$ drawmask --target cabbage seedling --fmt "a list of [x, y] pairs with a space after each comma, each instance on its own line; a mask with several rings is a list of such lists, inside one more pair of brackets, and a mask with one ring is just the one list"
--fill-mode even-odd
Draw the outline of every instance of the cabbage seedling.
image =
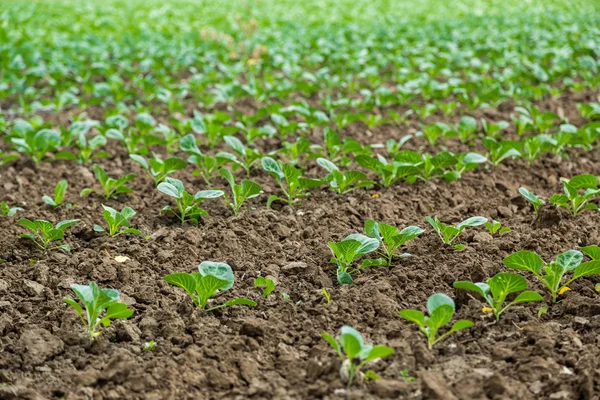
[[13, 216], [19, 211], [23, 211], [23, 209], [19, 207], [11, 207], [5, 202], [0, 202], [0, 215], [3, 216]]
[[337, 339], [325, 332], [320, 336], [329, 343], [343, 361], [340, 373], [342, 379], [346, 381], [349, 388], [352, 384], [356, 376], [361, 374], [361, 369], [367, 364], [394, 354], [394, 350], [387, 346], [366, 344], [361, 334], [354, 328], [345, 325], [341, 327], [340, 334]]
[[183, 159], [177, 157], [173, 157], [163, 160], [155, 154], [153, 159], [146, 160], [144, 157], [136, 154], [130, 154], [130, 158], [139, 164], [154, 180], [155, 187], [161, 182], [165, 180], [168, 175], [178, 170], [181, 170], [185, 168], [187, 164]]
[[[93, 169], [95, 177], [101, 185], [103, 190], [103, 194], [106, 200], [108, 200], [122, 193], [131, 193], [132, 189], [124, 185], [135, 178], [137, 174], [128, 174], [117, 179], [110, 178], [102, 167], [97, 164], [94, 164]], [[84, 188], [79, 195], [82, 197], [86, 196], [93, 192], [100, 193], [91, 188]]]
[[[599, 210], [598, 206], [589, 202], [589, 200], [600, 193], [598, 186], [598, 180], [595, 175], [587, 174], [580, 174], [570, 179], [560, 178], [563, 185], [564, 195], [556, 194], [550, 197], [549, 202], [557, 206], [565, 208], [572, 216], [576, 216], [585, 210]], [[579, 190], [584, 190], [584, 194], [580, 194]]]
[[375, 182], [368, 180], [366, 174], [360, 171], [346, 171], [342, 173], [336, 165], [330, 161], [323, 158], [318, 158], [317, 161], [318, 165], [322, 167], [328, 171], [328, 175], [324, 179], [325, 182], [329, 183], [331, 189], [340, 194], [344, 194], [360, 188], [368, 187], [372, 186]]
[[280, 161], [276, 161], [272, 158], [268, 157], [262, 157], [261, 164], [263, 169], [275, 178], [286, 198], [275, 195], [268, 196], [267, 205], [268, 209], [274, 201], [279, 200], [286, 201], [290, 206], [297, 198], [304, 198], [310, 196], [306, 189], [316, 188], [325, 182], [317, 179], [310, 179], [301, 177], [301, 172], [291, 165], [284, 164]]
[[167, 177], [165, 182], [161, 182], [157, 187], [159, 191], [175, 199], [177, 206], [177, 211], [170, 206], [165, 206], [160, 212], [172, 212], [182, 223], [189, 222], [196, 224], [201, 216], [209, 216], [206, 211], [198, 206], [203, 200], [208, 199], [217, 198], [223, 196], [224, 192], [220, 190], [207, 190], [199, 191], [193, 196], [185, 190], [183, 183], [178, 179]]
[[[526, 279], [517, 274], [505, 272], [496, 274], [495, 276], [487, 280], [487, 283], [480, 282], [476, 283], [465, 281], [454, 282], [454, 288], [473, 291], [479, 294], [486, 300], [493, 312], [497, 321], [501, 314], [511, 306], [518, 303], [535, 302], [543, 300], [542, 296], [538, 293], [534, 291], [522, 291], [526, 289], [528, 285]], [[504, 306], [508, 294], [521, 292], [513, 301]]]
[[59, 133], [50, 129], [42, 129], [36, 132], [29, 130], [22, 135], [22, 137], [15, 137], [11, 138], [11, 142], [15, 145], [18, 152], [28, 154], [34, 163], [40, 162], [48, 152], [52, 152], [58, 148], [61, 142], [61, 137]]
[[[334, 256], [330, 262], [337, 264], [337, 279], [340, 284], [351, 284], [353, 280], [351, 274], [358, 271], [363, 268], [369, 266], [374, 266], [373, 260], [366, 260], [356, 269], [349, 271], [349, 269], [356, 258], [369, 253], [375, 250], [379, 247], [380, 243], [377, 239], [368, 237], [361, 234], [351, 234], [339, 242], [327, 242]], [[378, 262], [375, 265], [382, 265], [382, 263]]]
[[231, 268], [227, 263], [206, 261], [200, 264], [198, 268], [199, 272], [187, 273], [175, 273], [162, 277], [165, 281], [173, 285], [183, 288], [192, 298], [194, 305], [206, 311], [211, 311], [220, 308], [236, 305], [241, 305], [256, 306], [255, 302], [245, 298], [234, 298], [224, 303], [207, 309], [206, 306], [209, 300], [214, 297], [219, 293], [230, 289], [234, 283], [234, 276]]
[[451, 321], [455, 311], [455, 303], [450, 297], [442, 293], [436, 293], [428, 298], [427, 305], [427, 309], [429, 316], [425, 316], [421, 311], [409, 309], [400, 311], [399, 314], [402, 318], [415, 323], [419, 326], [420, 331], [426, 336], [430, 351], [434, 345], [451, 334], [464, 329], [474, 326], [473, 322], [468, 320], [459, 320], [454, 323], [450, 330], [436, 338], [439, 329]]
[[240, 185], [236, 183], [232, 173], [228, 169], [222, 168], [219, 171], [220, 175], [225, 178], [231, 187], [232, 193], [230, 202], [228, 195], [224, 194], [227, 203], [232, 209], [236, 217], [239, 213], [239, 210], [245, 201], [248, 199], [256, 197], [261, 193], [261, 186], [254, 182], [249, 180], [242, 180]]
[[250, 176], [250, 171], [252, 166], [256, 161], [260, 159], [261, 154], [252, 149], [245, 147], [241, 141], [234, 136], [227, 135], [223, 137], [223, 139], [227, 145], [232, 148], [236, 155], [233, 159], [236, 164], [244, 168], [246, 172], [247, 176]]
[[102, 205], [104, 210], [102, 213], [105, 220], [108, 226], [108, 231], [103, 227], [98, 225], [94, 225], [93, 230], [97, 232], [106, 232], [109, 236], [114, 237], [123, 234], [142, 235], [141, 231], [132, 228], [129, 219], [133, 217], [136, 213], [131, 207], [124, 207], [121, 212], [120, 212], [108, 206]]
[[[365, 224], [364, 228], [367, 235], [376, 239], [380, 244], [378, 254], [385, 258], [387, 266], [391, 266], [392, 260], [398, 248], [399, 248], [408, 241], [417, 237], [425, 231], [417, 226], [409, 226], [399, 231], [397, 227], [377, 222], [373, 220], [368, 220]], [[410, 255], [405, 253], [400, 256], [405, 257]]]
[[[100, 322], [104, 327], [109, 327], [112, 319], [126, 319], [132, 316], [134, 311], [128, 308], [126, 304], [119, 302], [120, 293], [114, 289], [100, 289], [94, 281], [87, 285], [72, 284], [71, 288], [83, 304], [85, 308], [85, 319], [82, 306], [71, 298], [65, 297], [64, 301], [76, 311], [87, 330], [91, 341], [102, 333], [97, 331]], [[106, 309], [104, 316], [101, 316]]]
[[531, 203], [534, 209], [534, 213], [537, 217], [538, 211], [541, 206], [545, 204], [545, 201], [537, 197], [537, 196], [527, 189], [523, 187], [519, 187], [519, 193], [527, 200]]
[[494, 220], [491, 222], [486, 222], [485, 225], [489, 232], [492, 236], [498, 233], [500, 234], [510, 232], [512, 229], [508, 227], [502, 227], [501, 223], [498, 221]]
[[54, 241], [61, 240], [64, 238], [64, 230], [80, 221], [79, 219], [65, 220], [58, 223], [55, 228], [49, 221], [39, 220], [31, 221], [24, 218], [18, 220], [19, 225], [23, 226], [34, 233], [21, 234], [20, 237], [29, 239], [40, 248], [44, 250], [61, 249], [69, 253], [71, 247], [66, 244], [49, 248], [48, 246]]
[[[433, 228], [445, 245], [451, 245], [454, 240], [463, 232], [466, 227], [476, 227], [485, 224], [488, 220], [487, 218], [479, 216], [471, 217], [454, 226], [446, 225], [439, 221], [436, 215], [432, 218], [426, 215], [425, 219]], [[453, 247], [459, 251], [464, 248], [464, 245], [457, 244]]]
[[263, 297], [268, 297], [268, 295], [272, 293], [276, 286], [275, 282], [271, 279], [260, 276], [258, 276], [254, 281], [254, 287], [264, 288], [263, 291]]
[[[534, 274], [552, 294], [553, 302], [556, 302], [557, 297], [569, 289], [568, 285], [579, 278], [596, 274], [600, 274], [600, 260], [594, 260], [582, 263], [583, 255], [580, 251], [574, 250], [569, 250], [557, 256], [555, 261], [546, 264], [538, 254], [532, 251], [522, 250], [510, 255], [502, 261], [509, 268], [517, 270], [528, 271]], [[561, 284], [565, 275], [572, 270], [573, 274], [564, 284]]]
[[190, 155], [187, 161], [192, 164], [196, 165], [198, 168], [197, 172], [204, 180], [209, 185], [211, 185], [211, 177], [219, 168], [228, 163], [235, 161], [235, 158], [232, 154], [224, 152], [220, 152], [213, 156], [205, 155], [201, 152], [197, 145], [194, 135], [188, 134], [181, 139], [180, 144], [180, 149]]
[[54, 199], [46, 195], [42, 196], [42, 201], [47, 204], [55, 208], [61, 205], [64, 198], [64, 194], [68, 187], [68, 180], [61, 180], [56, 184], [54, 191]]

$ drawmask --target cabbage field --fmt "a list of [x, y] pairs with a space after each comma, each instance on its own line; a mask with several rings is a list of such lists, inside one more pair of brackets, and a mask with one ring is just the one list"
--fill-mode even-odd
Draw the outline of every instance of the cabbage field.
[[394, 0], [193, 0], [0, 1], [0, 399], [474, 399], [599, 399], [600, 383], [600, 3], [593, 0], [458, 0], [454, 2]]

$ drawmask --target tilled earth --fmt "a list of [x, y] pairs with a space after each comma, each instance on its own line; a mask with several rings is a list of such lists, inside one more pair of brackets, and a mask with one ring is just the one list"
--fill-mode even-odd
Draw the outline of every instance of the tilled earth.
[[[183, 226], [158, 211], [172, 199], [154, 189], [152, 182], [117, 143], [108, 144], [112, 158], [99, 161], [111, 176], [136, 171], [132, 194], [107, 202], [95, 195], [79, 199], [78, 192], [96, 183], [88, 168], [64, 160], [34, 165], [24, 159], [0, 170], [0, 200], [25, 209], [14, 217], [0, 217], [0, 259], [8, 260], [0, 266], [0, 399], [156, 399], [277, 398], [284, 399], [333, 398], [482, 399], [597, 399], [600, 392], [600, 297], [594, 288], [600, 277], [581, 279], [539, 318], [537, 303], [514, 306], [496, 323], [482, 311], [482, 300], [451, 288], [456, 280], [481, 281], [505, 269], [501, 259], [521, 249], [537, 251], [547, 262], [563, 251], [600, 242], [600, 213], [586, 212], [574, 219], [547, 206], [538, 220], [516, 190], [523, 185], [544, 198], [561, 191], [560, 178], [582, 173], [600, 173], [600, 153], [571, 150], [567, 159], [548, 153], [530, 165], [524, 160], [510, 160], [500, 166], [478, 169], [456, 182], [401, 183], [387, 189], [361, 190], [342, 196], [321, 188], [295, 208], [277, 204], [271, 209], [264, 208], [267, 195], [278, 192], [276, 182], [259, 168], [253, 168], [252, 179], [261, 184], [266, 194], [246, 204], [237, 218], [220, 198], [202, 203], [211, 216], [196, 226]], [[404, 248], [412, 257], [395, 261], [393, 269], [373, 268], [357, 274], [354, 285], [339, 287], [327, 242], [361, 231], [368, 218], [402, 227], [417, 224], [427, 231]], [[238, 306], [207, 313], [193, 308], [187, 293], [164, 282], [161, 277], [174, 272], [192, 272], [203, 260], [224, 261], [233, 267], [237, 282], [218, 302], [233, 296], [249, 297], [259, 304], [253, 308]], [[346, 389], [339, 376], [340, 360], [320, 336], [323, 330], [335, 335], [344, 323], [356, 327], [370, 342], [392, 346], [397, 353], [371, 366], [383, 379]], [[91, 344], [76, 314], [61, 299], [73, 295], [69, 285], [93, 280], [103, 287], [117, 288], [136, 313], [128, 320], [116, 322]], [[402, 308], [423, 309], [428, 296], [436, 292], [445, 292], [457, 300], [457, 318], [473, 319], [477, 326], [445, 339], [430, 352], [417, 328], [397, 315]], [[79, 217], [82, 221], [67, 231], [66, 240], [72, 247], [71, 253], [53, 252], [45, 254], [17, 235], [24, 232], [17, 224], [18, 217], [56, 221]], [[460, 239], [468, 245], [462, 253], [443, 246], [423, 217], [436, 214], [442, 221], [455, 223], [475, 214], [498, 220], [513, 231], [493, 238], [482, 227], [469, 229]], [[92, 225], [104, 223], [100, 212], [102, 203], [121, 209], [126, 204], [138, 211], [132, 223], [150, 238], [126, 237], [111, 238], [92, 232]], [[341, 133], [365, 143], [376, 143], [408, 134], [414, 127], [385, 125], [371, 130], [357, 122]], [[40, 201], [61, 178], [70, 181], [66, 201], [76, 206], [53, 210]], [[598, 94], [568, 94], [557, 101], [539, 103], [546, 109], [577, 116], [575, 103]], [[252, 283], [258, 274], [276, 279], [276, 291], [266, 299]], [[191, 174], [191, 166], [177, 174], [191, 193], [207, 187]], [[485, 112], [486, 118], [510, 120], [511, 105]], [[450, 139], [443, 142], [452, 152], [468, 148]], [[530, 286], [550, 299], [539, 283], [527, 275]], [[142, 351], [143, 342], [156, 340], [156, 351]], [[323, 172], [310, 161], [308, 175], [317, 177]], [[331, 302], [324, 306], [323, 287], [331, 294]], [[406, 146], [416, 148], [426, 143], [417, 138]], [[415, 380], [406, 380], [399, 372], [406, 369]], [[131, 258], [122, 264], [114, 260], [116, 255]], [[216, 187], [228, 188], [221, 178], [215, 179]], [[277, 147], [278, 142], [269, 141], [263, 147]], [[579, 126], [584, 122], [573, 117], [569, 120]], [[69, 116], [53, 116], [58, 121]]]

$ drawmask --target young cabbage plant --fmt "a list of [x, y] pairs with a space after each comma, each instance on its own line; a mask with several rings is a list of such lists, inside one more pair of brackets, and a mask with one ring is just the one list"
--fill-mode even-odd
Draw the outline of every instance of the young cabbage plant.
[[256, 302], [245, 298], [235, 298], [216, 306], [210, 308], [206, 308], [208, 301], [219, 293], [229, 290], [234, 284], [234, 277], [232, 269], [228, 264], [220, 262], [204, 261], [198, 267], [199, 272], [187, 273], [175, 273], [162, 277], [165, 281], [173, 285], [183, 288], [192, 298], [194, 305], [205, 311], [210, 311], [221, 308], [236, 305], [256, 306]]
[[421, 332], [426, 336], [429, 350], [431, 350], [435, 344], [444, 339], [451, 334], [464, 329], [474, 326], [473, 322], [468, 320], [459, 320], [454, 323], [450, 330], [438, 337], [437, 336], [439, 329], [451, 321], [455, 311], [455, 303], [450, 297], [442, 293], [436, 293], [428, 298], [427, 303], [427, 309], [429, 316], [425, 316], [421, 311], [410, 309], [400, 311], [399, 315], [403, 318], [418, 325]]
[[355, 170], [346, 171], [342, 173], [336, 165], [330, 161], [323, 158], [318, 158], [316, 163], [328, 171], [328, 175], [325, 176], [324, 181], [330, 185], [330, 188], [340, 194], [344, 194], [360, 188], [371, 187], [375, 182], [368, 180], [366, 174], [360, 171], [353, 171]]
[[223, 139], [229, 147], [231, 147], [236, 155], [237, 156], [233, 157], [234, 163], [242, 167], [245, 171], [247, 176], [250, 176], [250, 171], [252, 166], [260, 159], [261, 155], [260, 153], [252, 149], [245, 147], [243, 143], [239, 139], [234, 136], [225, 135]]
[[330, 261], [337, 265], [337, 279], [340, 284], [351, 284], [353, 281], [351, 275], [363, 268], [371, 266], [385, 265], [385, 260], [364, 260], [358, 268], [349, 271], [355, 259], [376, 250], [379, 247], [380, 243], [377, 239], [368, 237], [361, 234], [351, 234], [339, 242], [327, 242], [334, 256]]
[[221, 152], [218, 153], [213, 156], [203, 154], [198, 147], [194, 135], [188, 134], [181, 139], [180, 144], [180, 149], [188, 154], [189, 156], [187, 161], [198, 168], [197, 175], [200, 175], [207, 184], [211, 186], [211, 178], [222, 166], [228, 163], [234, 162], [235, 157], [229, 153]]
[[[539, 279], [552, 295], [553, 302], [556, 302], [557, 298], [569, 289], [569, 285], [574, 281], [582, 277], [598, 274], [600, 274], [600, 260], [594, 260], [583, 263], [583, 256], [582, 252], [575, 250], [569, 250], [557, 256], [555, 261], [546, 264], [539, 255], [532, 251], [523, 250], [512, 254], [505, 258], [503, 262], [507, 267], [512, 269], [531, 272]], [[565, 276], [568, 272], [573, 272], [571, 278], [562, 283]]]
[[[458, 236], [463, 232], [466, 227], [476, 227], [485, 224], [488, 220], [487, 218], [479, 216], [471, 217], [463, 221], [455, 226], [447, 225], [439, 221], [436, 215], [432, 218], [426, 215], [425, 219], [433, 228], [445, 245], [451, 245]], [[458, 250], [462, 250], [465, 246], [461, 244], [458, 244], [453, 247]]]
[[272, 293], [275, 288], [276, 284], [272, 279], [263, 277], [259, 276], [255, 278], [254, 283], [254, 287], [264, 288], [263, 291], [263, 297], [267, 297]]
[[11, 207], [5, 202], [0, 202], [0, 216], [13, 216], [19, 211], [23, 211], [23, 208], [17, 207]]
[[129, 221], [136, 213], [131, 207], [124, 207], [121, 212], [120, 212], [108, 206], [102, 205], [104, 210], [102, 213], [108, 227], [108, 230], [103, 227], [98, 225], [94, 225], [93, 230], [97, 232], [106, 232], [109, 236], [114, 237], [124, 234], [138, 235], [142, 235], [141, 231], [131, 228], [131, 225]]
[[70, 252], [70, 246], [66, 244], [50, 247], [49, 247], [52, 242], [64, 239], [64, 230], [80, 221], [79, 219], [67, 220], [61, 221], [55, 227], [49, 221], [39, 220], [32, 221], [22, 218], [18, 220], [19, 225], [23, 226], [33, 232], [19, 235], [23, 238], [29, 239], [38, 247], [46, 251], [58, 249], [61, 249], [67, 252]]
[[402, 165], [397, 162], [389, 162], [382, 156], [378, 154], [376, 159], [371, 155], [359, 155], [355, 158], [357, 163], [361, 166], [377, 173], [380, 178], [381, 184], [385, 187], [391, 186], [394, 183], [400, 179], [419, 174], [419, 169], [413, 166], [407, 165]]
[[226, 179], [230, 186], [232, 191], [231, 200], [227, 194], [224, 194], [227, 203], [232, 209], [235, 216], [239, 215], [239, 210], [245, 201], [251, 198], [257, 197], [261, 192], [261, 186], [254, 182], [249, 180], [242, 180], [241, 184], [237, 184], [230, 170], [223, 168], [219, 170], [220, 175]]
[[[394, 354], [394, 350], [387, 346], [366, 344], [361, 334], [355, 329], [349, 326], [342, 326], [339, 337], [335, 338], [324, 331], [321, 337], [329, 343], [343, 361], [340, 373], [342, 380], [346, 382], [349, 388], [357, 377], [362, 377], [361, 369], [369, 363], [388, 356]], [[363, 375], [367, 377], [371, 376], [376, 379], [379, 377], [372, 371], [368, 371]]]
[[155, 154], [153, 159], [146, 160], [144, 157], [136, 154], [130, 154], [130, 158], [139, 164], [154, 180], [155, 186], [166, 179], [168, 175], [178, 170], [181, 170], [185, 168], [187, 164], [183, 159], [177, 157], [173, 157], [163, 160]]
[[[365, 224], [364, 228], [367, 235], [376, 239], [380, 243], [377, 253], [385, 259], [385, 265], [389, 267], [398, 249], [407, 242], [419, 236], [424, 230], [417, 226], [409, 226], [401, 230], [393, 226], [377, 222], [373, 220], [368, 220]], [[406, 257], [411, 255], [408, 253], [400, 254], [400, 257]]]
[[61, 180], [56, 184], [54, 191], [54, 199], [46, 195], [42, 196], [42, 201], [47, 204], [55, 208], [61, 205], [64, 198], [64, 195], [68, 187], [68, 180]]
[[[556, 194], [550, 197], [549, 202], [557, 206], [565, 208], [571, 216], [576, 216], [585, 210], [599, 210], [598, 205], [588, 202], [594, 197], [600, 193], [598, 186], [598, 180], [596, 176], [589, 174], [581, 174], [570, 179], [561, 178], [560, 180], [563, 185], [564, 194]], [[581, 194], [580, 190], [585, 190]]]
[[527, 200], [531, 203], [534, 209], [534, 215], [538, 216], [538, 211], [541, 206], [545, 204], [545, 201], [539, 198], [534, 194], [530, 191], [524, 187], [520, 187], [519, 189], [519, 193]]
[[275, 178], [286, 198], [275, 195], [268, 196], [267, 205], [268, 209], [274, 201], [280, 200], [292, 205], [296, 199], [305, 198], [309, 196], [308, 189], [315, 188], [325, 183], [321, 180], [315, 179], [303, 178], [300, 171], [292, 165], [282, 163], [281, 161], [276, 161], [270, 157], [262, 157], [261, 164], [263, 169]]
[[[493, 277], [487, 280], [487, 283], [480, 282], [476, 283], [465, 281], [454, 282], [454, 288], [473, 291], [481, 295], [487, 302], [496, 319], [499, 320], [500, 315], [514, 304], [521, 303], [543, 301], [542, 295], [534, 291], [522, 291], [527, 289], [528, 284], [525, 278], [515, 273], [504, 272], [497, 274]], [[505, 305], [504, 304], [508, 295], [516, 292], [521, 292], [514, 300]]]
[[489, 232], [492, 236], [498, 234], [506, 233], [511, 231], [512, 229], [508, 227], [502, 227], [502, 224], [498, 221], [494, 220], [490, 222], [489, 221], [485, 223], [485, 227], [487, 228]]
[[186, 191], [182, 182], [178, 179], [167, 177], [165, 181], [160, 183], [156, 188], [161, 192], [174, 198], [177, 206], [177, 211], [170, 206], [165, 206], [160, 212], [172, 212], [182, 223], [189, 222], [197, 224], [201, 216], [208, 217], [208, 213], [203, 209], [198, 206], [203, 200], [217, 198], [223, 196], [224, 192], [220, 190], [208, 190], [198, 191], [194, 196]]
[[137, 174], [128, 174], [117, 179], [110, 178], [102, 167], [95, 163], [93, 167], [94, 175], [102, 187], [102, 193], [91, 188], [85, 188], [81, 191], [80, 196], [83, 197], [95, 192], [103, 195], [106, 200], [108, 200], [120, 194], [131, 193], [132, 189], [124, 185], [135, 178]]
[[55, 151], [60, 145], [61, 141], [61, 137], [59, 133], [50, 129], [42, 129], [38, 131], [30, 130], [23, 133], [22, 137], [12, 137], [11, 141], [18, 152], [26, 154], [31, 157], [32, 161], [35, 163], [39, 163], [45, 157], [47, 153]]
[[511, 141], [505, 140], [499, 142], [499, 141], [491, 137], [486, 137], [483, 141], [483, 145], [488, 151], [488, 157], [493, 165], [497, 166], [497, 165], [501, 164], [504, 160], [509, 158], [512, 159], [521, 157], [521, 152], [517, 149], [520, 147], [520, 143], [515, 141]]
[[[75, 128], [76, 132], [70, 134], [73, 135], [77, 135], [77, 139], [74, 144], [78, 150], [74, 152], [68, 151], [63, 151], [57, 154], [56, 155], [56, 159], [63, 159], [75, 161], [81, 164], [87, 164], [92, 161], [92, 159], [104, 158], [109, 156], [109, 153], [105, 151], [95, 151], [107, 144], [107, 140], [105, 136], [101, 135], [97, 135], [88, 140], [86, 135], [90, 128]], [[76, 126], [77, 122], [75, 122], [71, 127]]]
[[120, 293], [114, 289], [100, 289], [94, 281], [87, 285], [72, 284], [71, 288], [84, 306], [84, 309], [78, 302], [65, 296], [64, 301], [76, 311], [87, 330], [89, 338], [92, 341], [102, 333], [97, 331], [100, 326], [109, 327], [112, 320], [119, 319], [126, 319], [132, 316], [134, 311], [128, 308], [126, 304], [119, 302]]

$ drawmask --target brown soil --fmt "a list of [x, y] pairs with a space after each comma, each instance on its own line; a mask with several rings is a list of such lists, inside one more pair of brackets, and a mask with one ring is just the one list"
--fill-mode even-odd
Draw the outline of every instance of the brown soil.
[[[483, 280], [503, 270], [502, 258], [523, 248], [539, 252], [547, 261], [565, 250], [600, 242], [600, 213], [587, 212], [573, 219], [561, 213], [534, 224], [532, 211], [516, 192], [521, 184], [545, 198], [560, 191], [559, 177], [600, 172], [600, 153], [571, 151], [567, 160], [548, 154], [529, 166], [523, 159], [466, 174], [462, 180], [450, 184], [440, 181], [410, 185], [402, 183], [386, 190], [358, 191], [344, 197], [320, 188], [298, 208], [278, 205], [271, 210], [265, 208], [266, 194], [250, 202], [236, 218], [220, 199], [202, 203], [211, 216], [197, 226], [181, 226], [158, 211], [171, 200], [153, 188], [152, 181], [130, 160], [120, 146], [111, 141], [112, 158], [101, 162], [111, 176], [137, 171], [133, 194], [106, 203], [99, 197], [78, 198], [79, 190], [95, 183], [88, 169], [63, 161], [35, 165], [23, 160], [0, 170], [0, 200], [26, 208], [14, 218], [0, 217], [0, 263], [0, 399], [175, 399], [258, 398], [303, 399], [321, 398], [500, 399], [597, 399], [600, 392], [600, 298], [593, 288], [600, 277], [579, 280], [541, 319], [537, 315], [539, 304], [514, 306], [496, 323], [481, 312], [483, 301], [451, 288], [455, 280]], [[392, 269], [376, 268], [358, 274], [352, 286], [338, 286], [327, 243], [358, 231], [369, 218], [400, 226], [419, 225], [427, 231], [404, 249], [414, 256], [396, 262]], [[238, 281], [224, 297], [242, 296], [257, 300], [256, 308], [234, 307], [209, 313], [194, 310], [187, 294], [161, 280], [167, 273], [191, 271], [203, 260], [225, 261], [233, 267]], [[61, 301], [64, 296], [72, 296], [70, 284], [91, 282], [118, 289], [136, 314], [128, 320], [116, 322], [90, 345], [76, 314]], [[340, 362], [320, 335], [324, 330], [335, 335], [343, 324], [353, 325], [372, 342], [392, 346], [397, 353], [371, 366], [383, 379], [346, 388], [338, 376]], [[442, 291], [457, 299], [457, 318], [473, 319], [477, 326], [447, 339], [430, 352], [415, 326], [396, 315], [403, 308], [423, 308], [428, 295]], [[83, 221], [68, 230], [66, 240], [72, 247], [71, 255], [55, 252], [45, 254], [17, 236], [23, 232], [16, 222], [18, 216], [56, 221], [78, 217]], [[469, 216], [481, 215], [498, 220], [514, 230], [493, 238], [481, 228], [470, 229], [461, 239], [468, 247], [460, 253], [444, 247], [423, 219], [427, 215], [437, 215], [445, 222], [457, 222]], [[132, 223], [151, 238], [120, 237], [113, 239], [92, 232], [92, 226], [103, 222], [99, 208], [102, 203], [120, 208], [128, 204], [138, 212]], [[387, 125], [369, 132], [363, 125], [354, 124], [344, 131], [365, 144], [407, 134], [406, 128]], [[66, 201], [78, 205], [53, 211], [40, 201], [61, 178], [70, 183]], [[257, 275], [273, 276], [279, 285], [271, 296], [264, 298], [252, 282]], [[268, 195], [278, 190], [275, 181], [258, 168], [252, 175]], [[177, 175], [193, 193], [206, 187], [187, 170]], [[551, 106], [572, 113], [576, 106], [568, 97]], [[155, 352], [142, 351], [143, 343], [152, 339], [158, 343]], [[325, 307], [321, 288], [327, 288], [333, 300]], [[417, 380], [408, 382], [399, 375], [406, 368]], [[541, 284], [529, 278], [530, 286], [544, 294]], [[119, 264], [113, 257], [126, 255], [132, 260]], [[511, 120], [507, 112], [499, 112], [499, 119]], [[453, 149], [463, 146], [450, 141], [444, 144]], [[291, 297], [288, 303], [282, 299], [283, 292]], [[226, 187], [218, 178], [215, 186]]]

